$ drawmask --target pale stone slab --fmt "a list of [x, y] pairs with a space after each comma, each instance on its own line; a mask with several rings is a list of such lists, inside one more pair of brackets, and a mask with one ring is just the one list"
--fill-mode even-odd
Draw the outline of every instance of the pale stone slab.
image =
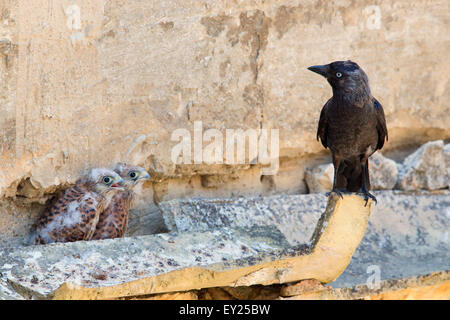
[[447, 169], [446, 174], [447, 172], [448, 182], [448, 186], [450, 190], [450, 143], [448, 144], [446, 144], [444, 148], [445, 158], [446, 165]]
[[378, 205], [374, 206], [366, 233], [354, 255], [350, 264], [344, 273], [331, 285], [338, 287], [348, 287], [369, 282], [379, 270], [379, 280], [399, 279], [441, 271], [450, 270], [450, 192], [446, 191], [438, 192], [417, 192], [410, 194], [398, 191], [394, 192], [377, 192]]
[[54, 291], [66, 281], [79, 285], [90, 287], [114, 285], [179, 269], [194, 266], [201, 266], [222, 263], [287, 248], [289, 245], [282, 234], [275, 227], [262, 227], [249, 230], [224, 228], [220, 230], [179, 234], [164, 234], [97, 241], [80, 241], [72, 243], [61, 243], [39, 246], [31, 246], [18, 249], [6, 249], [0, 252], [0, 271], [3, 278], [11, 280], [44, 296]]
[[329, 197], [327, 208], [318, 221], [309, 245], [291, 246], [275, 226], [254, 226], [250, 228], [224, 228], [200, 232], [195, 231], [98, 241], [63, 243], [2, 250], [0, 257], [0, 271], [14, 289], [26, 298], [85, 299], [113, 298], [188, 290], [208, 287], [266, 285], [276, 283], [284, 283], [313, 278], [323, 282], [333, 281], [344, 271], [366, 228], [372, 202], [365, 208], [362, 197], [347, 195], [342, 199], [336, 196]]
[[308, 286], [308, 280], [300, 282], [292, 286], [284, 286], [281, 290], [280, 294], [285, 297], [280, 299], [305, 300], [346, 300], [353, 299], [376, 300], [446, 300], [450, 299], [450, 271], [441, 271], [428, 274], [393, 280], [383, 280], [376, 284], [364, 284], [346, 288], [333, 288], [329, 286]]
[[398, 178], [398, 170], [396, 162], [382, 155], [380, 151], [378, 151], [369, 158], [369, 169], [371, 189], [376, 190], [390, 190], [395, 188]]
[[307, 169], [305, 173], [305, 180], [308, 187], [309, 193], [316, 193], [327, 192], [331, 191], [333, 184], [334, 172], [334, 168], [331, 163], [317, 166], [313, 168]]
[[440, 189], [448, 187], [449, 183], [448, 169], [446, 161], [446, 154], [444, 150], [444, 144], [442, 140], [438, 140], [429, 142], [423, 145], [417, 150], [408, 156], [399, 167], [399, 187], [403, 190], [416, 190], [420, 189], [433, 190]]
[[5, 280], [0, 278], [0, 300], [24, 300], [25, 298], [16, 292], [9, 283]]
[[225, 227], [243, 227], [250, 228], [254, 226], [274, 225], [283, 233], [291, 244], [300, 244], [309, 242], [317, 222], [327, 203], [327, 197], [323, 194], [308, 194], [306, 195], [279, 195], [267, 197], [257, 197], [226, 199], [201, 199], [173, 200], [164, 202], [159, 205], [168, 229], [180, 232], [189, 232], [201, 230], [218, 229]]
[[[398, 170], [396, 162], [382, 155], [381, 152], [378, 151], [369, 158], [369, 164], [370, 184], [372, 190], [391, 190], [396, 186], [398, 178]], [[305, 173], [305, 179], [310, 193], [315, 193], [328, 192], [332, 189], [334, 176], [334, 166], [330, 163], [307, 169]]]
[[[419, 192], [409, 193], [401, 191], [374, 191], [379, 203], [373, 207], [367, 231], [348, 268], [333, 285], [347, 287], [366, 282], [373, 271], [367, 273], [368, 268], [372, 265], [380, 269], [380, 280], [408, 277], [443, 270], [450, 270], [450, 244], [449, 240], [450, 220], [450, 192], [445, 190], [438, 192]], [[316, 222], [325, 205], [324, 194], [310, 194], [306, 195], [275, 196], [260, 198], [216, 200], [186, 200], [170, 201], [160, 205], [168, 225], [183, 232], [192, 232], [198, 230], [215, 229], [228, 226], [248, 228], [259, 225], [273, 225], [280, 229], [291, 243], [307, 243], [310, 239]]]

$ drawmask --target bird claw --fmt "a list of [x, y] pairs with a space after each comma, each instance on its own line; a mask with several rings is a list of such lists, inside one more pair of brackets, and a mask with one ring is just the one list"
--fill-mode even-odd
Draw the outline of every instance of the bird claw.
[[326, 195], [328, 197], [333, 193], [337, 194], [341, 199], [343, 199], [343, 195], [342, 192], [337, 189], [333, 189], [331, 192], [327, 192]]
[[365, 208], [367, 205], [370, 197], [371, 200], [372, 199], [375, 203], [376, 204], [377, 204], [377, 200], [375, 196], [366, 191], [367, 192], [363, 192], [365, 203]]

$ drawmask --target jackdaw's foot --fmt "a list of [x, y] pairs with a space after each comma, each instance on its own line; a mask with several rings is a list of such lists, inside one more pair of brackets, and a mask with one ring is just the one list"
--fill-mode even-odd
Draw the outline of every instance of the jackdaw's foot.
[[343, 193], [339, 190], [335, 188], [334, 190], [333, 188], [331, 192], [327, 192], [326, 195], [328, 197], [332, 194], [330, 193], [334, 193], [336, 194], [343, 199]]
[[365, 202], [365, 206], [367, 206], [369, 199], [369, 198], [373, 200], [375, 203], [376, 204], [377, 204], [377, 200], [376, 197], [367, 191], [362, 191], [362, 193], [364, 197]]

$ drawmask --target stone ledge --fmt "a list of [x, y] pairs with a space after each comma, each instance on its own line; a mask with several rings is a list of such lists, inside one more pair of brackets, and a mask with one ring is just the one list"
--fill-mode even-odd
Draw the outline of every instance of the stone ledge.
[[281, 289], [280, 295], [286, 299], [301, 300], [321, 299], [322, 300], [362, 299], [367, 300], [428, 299], [439, 299], [446, 300], [450, 299], [450, 270], [402, 279], [397, 279], [381, 281], [376, 288], [366, 285], [360, 285], [348, 288], [342, 288], [334, 289], [331, 287], [314, 288], [306, 292], [293, 286], [291, 287], [285, 287]]
[[274, 227], [268, 226], [250, 230], [225, 228], [220, 230], [179, 234], [163, 234], [128, 238], [93, 241], [82, 241], [71, 243], [62, 243], [40, 246], [33, 246], [17, 249], [7, 249], [0, 253], [0, 270], [10, 283], [26, 295], [34, 295], [41, 298], [48, 296], [60, 286], [68, 280], [75, 285], [90, 287], [112, 286], [146, 277], [151, 277], [182, 268], [218, 264], [250, 257], [257, 257], [263, 253], [272, 253], [289, 246], [283, 235]]
[[[0, 299], [141, 299], [226, 299], [275, 299], [279, 297], [291, 297], [313, 299], [388, 299], [392, 297], [443, 297], [448, 291], [448, 281], [438, 275], [449, 269], [448, 237], [450, 192], [383, 192], [375, 192], [379, 202], [377, 206], [364, 208], [362, 199], [356, 195], [346, 195], [344, 200], [330, 198], [326, 209], [322, 216], [315, 211], [324, 206], [323, 195], [301, 195], [215, 200], [198, 199], [173, 201], [160, 205], [164, 214], [171, 217], [175, 233], [152, 235], [110, 240], [70, 243], [7, 249], [0, 252]], [[371, 265], [379, 266], [382, 291], [368, 291], [364, 284], [369, 276], [366, 268]], [[301, 293], [280, 293], [280, 289], [300, 281], [299, 287], [305, 289], [306, 278], [316, 282], [330, 283], [331, 287], [319, 286]], [[349, 294], [358, 291], [360, 296]], [[317, 235], [311, 239], [315, 229]]]
[[264, 197], [254, 197], [230, 199], [200, 199], [172, 200], [160, 203], [159, 207], [169, 230], [181, 232], [190, 232], [204, 230], [219, 229], [224, 226], [233, 227], [252, 228], [253, 226], [274, 225], [283, 233], [292, 245], [296, 245], [309, 242], [319, 219], [326, 208], [327, 203], [325, 194], [306, 194], [304, 195], [279, 195]]
[[[31, 247], [5, 250], [0, 257], [0, 270], [14, 289], [27, 298], [54, 299], [106, 299], [172, 292], [212, 287], [265, 285], [290, 282], [313, 278], [325, 283], [335, 280], [346, 268], [366, 229], [372, 203], [364, 208], [364, 200], [356, 195], [346, 195], [343, 200], [335, 196], [329, 197], [328, 206], [316, 228], [322, 232], [316, 232], [310, 247], [301, 246], [293, 247], [289, 246], [282, 234], [272, 227], [242, 231], [227, 228], [203, 232], [168, 234], [101, 241], [80, 242]], [[244, 251], [242, 245], [248, 246], [247, 254], [235, 254]], [[229, 252], [229, 261], [220, 261], [225, 255]], [[189, 251], [187, 246], [190, 240], [195, 244]], [[163, 261], [165, 267], [158, 268], [157, 263]], [[200, 256], [203, 261], [199, 262], [194, 260]], [[193, 254], [192, 250], [200, 250], [200, 253]]]
[[325, 286], [316, 280], [305, 280], [291, 284], [281, 285], [261, 286], [239, 287], [220, 287], [197, 290], [124, 298], [122, 299], [131, 300], [231, 300], [237, 299], [240, 300], [264, 300], [268, 299], [297, 300], [374, 300], [421, 299], [450, 300], [450, 271], [442, 271], [429, 274], [402, 279], [398, 279], [381, 281], [378, 287], [374, 288], [367, 285], [360, 285], [352, 287], [335, 289], [329, 286]]

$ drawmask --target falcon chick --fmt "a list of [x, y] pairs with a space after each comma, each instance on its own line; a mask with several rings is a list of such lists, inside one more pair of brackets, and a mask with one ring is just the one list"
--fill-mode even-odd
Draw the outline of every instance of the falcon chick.
[[130, 165], [123, 163], [119, 163], [114, 170], [118, 174], [124, 179], [122, 184], [125, 190], [119, 193], [115, 194], [110, 204], [100, 215], [96, 229], [92, 239], [109, 239], [121, 237], [123, 236], [126, 230], [129, 210], [132, 206], [135, 195], [134, 189], [139, 182], [150, 179], [150, 175], [141, 167]]
[[94, 233], [100, 214], [109, 204], [113, 196], [117, 193], [125, 190], [122, 186], [123, 179], [115, 172], [111, 170], [100, 168], [95, 168], [90, 171], [87, 177], [78, 180], [74, 186], [70, 187], [50, 206], [45, 210], [43, 215], [38, 219], [36, 232], [34, 236], [34, 244], [44, 244], [58, 242], [71, 242], [81, 240], [90, 240]]

